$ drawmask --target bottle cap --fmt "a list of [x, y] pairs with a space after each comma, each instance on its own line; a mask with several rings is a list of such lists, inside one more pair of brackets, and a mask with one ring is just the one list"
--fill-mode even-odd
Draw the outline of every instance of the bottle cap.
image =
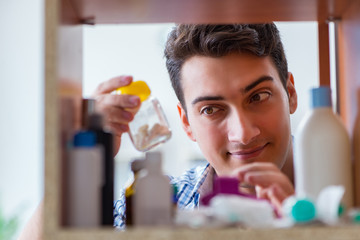
[[161, 171], [162, 158], [161, 157], [161, 152], [155, 151], [153, 152], [146, 152], [146, 157], [145, 166], [147, 170], [152, 171]]
[[330, 88], [326, 86], [321, 86], [323, 87], [313, 88], [311, 90], [311, 108], [327, 107], [331, 107], [332, 105], [331, 96], [331, 92]]
[[147, 82], [141, 81], [135, 81], [130, 84], [126, 86], [121, 87], [117, 89], [116, 88], [116, 93], [119, 94], [135, 95], [139, 97], [141, 101], [142, 102], [146, 100], [150, 95], [151, 93], [150, 89], [146, 83]]
[[231, 194], [238, 194], [239, 192], [239, 182], [237, 178], [231, 177], [217, 177], [214, 182], [214, 191], [218, 192], [216, 193]]
[[75, 134], [74, 139], [74, 144], [73, 142], [74, 147], [92, 147], [96, 145], [96, 137], [95, 133], [88, 131], [82, 131]]
[[293, 218], [296, 222], [307, 222], [312, 220], [315, 218], [316, 212], [315, 206], [313, 202], [307, 199], [298, 199], [292, 207], [291, 212], [291, 214]]
[[144, 168], [144, 159], [140, 158], [138, 159], [136, 159], [131, 162], [131, 169], [133, 172], [137, 172]]

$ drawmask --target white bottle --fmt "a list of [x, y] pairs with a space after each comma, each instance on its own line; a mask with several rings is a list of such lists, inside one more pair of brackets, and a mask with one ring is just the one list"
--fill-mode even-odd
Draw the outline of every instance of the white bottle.
[[162, 226], [171, 224], [172, 206], [172, 198], [171, 187], [169, 178], [162, 173], [161, 166], [161, 156], [159, 152], [147, 152], [145, 162], [145, 170], [142, 170], [144, 175], [141, 174], [135, 186], [136, 191], [133, 198], [134, 214], [134, 226]]
[[342, 203], [347, 207], [353, 206], [352, 180], [350, 139], [346, 129], [337, 115], [336, 116], [332, 110], [330, 87], [319, 87], [311, 90], [311, 111], [309, 111], [299, 125], [294, 141], [294, 158], [295, 184], [296, 194], [299, 196], [306, 196], [316, 200], [321, 190], [330, 185], [341, 185], [345, 187], [345, 193]]
[[102, 173], [103, 165], [103, 151], [102, 146], [96, 145], [96, 137], [94, 133], [90, 131], [81, 131], [74, 136], [74, 146], [70, 153], [68, 177], [68, 202], [67, 225], [74, 227], [96, 227], [101, 225], [102, 208], [101, 207], [101, 187], [103, 183], [103, 177]]

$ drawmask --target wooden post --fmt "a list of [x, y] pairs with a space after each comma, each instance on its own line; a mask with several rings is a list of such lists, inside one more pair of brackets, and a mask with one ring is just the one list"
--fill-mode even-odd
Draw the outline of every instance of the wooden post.
[[319, 21], [318, 24], [318, 33], [319, 63], [319, 78], [320, 82], [319, 83], [322, 87], [323, 85], [327, 86], [330, 86], [330, 58], [329, 54], [330, 50], [329, 45], [329, 26], [327, 22], [323, 21]]

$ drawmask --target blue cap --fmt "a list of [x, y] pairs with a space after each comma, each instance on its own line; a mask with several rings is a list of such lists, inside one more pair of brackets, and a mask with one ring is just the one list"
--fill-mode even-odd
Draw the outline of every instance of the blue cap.
[[96, 137], [95, 133], [94, 133], [90, 131], [81, 131], [76, 134], [75, 133], [74, 140], [74, 147], [92, 147], [96, 145]]
[[331, 92], [330, 87], [324, 86], [320, 87], [311, 89], [311, 108], [327, 107], [331, 107], [332, 105], [331, 96]]

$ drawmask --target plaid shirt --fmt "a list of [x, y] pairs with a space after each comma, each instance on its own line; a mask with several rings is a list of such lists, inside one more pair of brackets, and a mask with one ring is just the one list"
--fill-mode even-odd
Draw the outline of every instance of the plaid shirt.
[[[178, 189], [177, 197], [178, 201], [177, 203], [178, 209], [193, 209], [199, 207], [199, 201], [200, 195], [199, 190], [206, 178], [211, 169], [209, 163], [205, 166], [199, 166], [191, 169], [187, 171], [182, 175], [178, 177], [169, 176], [171, 184], [177, 185]], [[125, 200], [125, 189], [122, 189], [121, 191], [119, 200], [115, 201], [114, 206], [114, 225], [122, 230], [125, 226], [125, 217], [126, 219], [125, 211], [126, 207]]]

